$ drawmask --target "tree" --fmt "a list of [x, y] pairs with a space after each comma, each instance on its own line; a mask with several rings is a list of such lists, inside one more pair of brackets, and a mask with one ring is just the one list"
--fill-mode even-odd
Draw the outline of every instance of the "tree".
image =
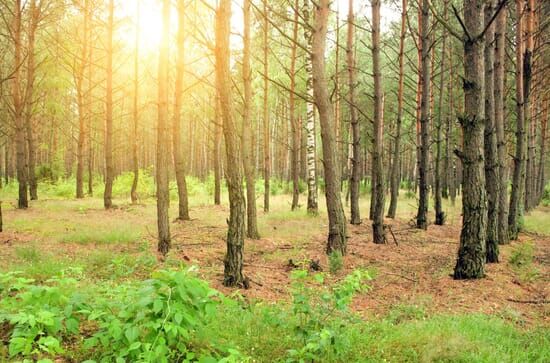
[[133, 204], [137, 203], [138, 198], [137, 189], [139, 178], [138, 146], [139, 111], [138, 105], [139, 87], [139, 43], [140, 31], [139, 33], [140, 25], [140, 0], [136, 1], [135, 37], [134, 64], [134, 73], [133, 112], [133, 131], [131, 140], [132, 146], [132, 161], [133, 177], [130, 195], [131, 195], [131, 200]]
[[482, 32], [484, 27], [483, 0], [464, 0], [464, 33], [463, 37], [464, 49], [464, 78], [463, 82], [464, 98], [464, 113], [459, 118], [463, 134], [463, 150], [459, 152], [463, 166], [463, 206], [462, 211], [463, 219], [458, 256], [454, 272], [454, 279], [470, 279], [483, 277], [486, 257], [485, 248], [487, 224], [487, 200], [484, 167], [484, 86], [484, 41]]
[[263, 145], [264, 161], [263, 166], [264, 188], [264, 212], [268, 212], [270, 204], [270, 183], [271, 169], [270, 126], [268, 103], [269, 92], [268, 77], [269, 70], [268, 55], [268, 36], [269, 28], [267, 4], [267, 0], [263, 0], [263, 11], [264, 15], [263, 20], [263, 64], [264, 68], [263, 95]]
[[388, 218], [395, 218], [396, 213], [400, 182], [400, 164], [401, 142], [401, 129], [403, 113], [404, 76], [404, 51], [406, 32], [407, 10], [407, 0], [402, 0], [401, 29], [400, 33], [399, 56], [399, 70], [397, 115], [396, 119], [393, 155], [393, 162], [391, 172], [390, 183], [391, 195], [388, 213]]
[[113, 43], [114, 21], [114, 0], [109, 0], [108, 12], [109, 11], [107, 26], [106, 60], [106, 86], [105, 109], [105, 139], [104, 143], [105, 165], [105, 178], [104, 201], [104, 208], [109, 209], [113, 207], [112, 198], [112, 190], [114, 178], [113, 151], [112, 152], [113, 134]]
[[18, 187], [18, 209], [24, 209], [28, 208], [28, 171], [26, 154], [25, 135], [26, 127], [23, 113], [24, 111], [24, 98], [21, 91], [21, 79], [22, 51], [22, 7], [21, 0], [15, 0], [13, 10], [13, 20], [11, 32], [14, 45], [14, 68], [12, 84], [13, 88], [12, 92], [15, 133], [16, 157], [16, 163]]
[[523, 205], [521, 202], [525, 195], [525, 174], [526, 170], [525, 165], [527, 149], [525, 129], [524, 87], [525, 87], [523, 74], [524, 70], [523, 59], [523, 0], [516, 0], [516, 15], [517, 19], [516, 32], [516, 73], [515, 77], [516, 89], [516, 148], [514, 160], [513, 178], [510, 199], [508, 220], [509, 236], [511, 240], [517, 240], [520, 226], [520, 220], [523, 213], [522, 209]]
[[420, 150], [418, 167], [419, 181], [419, 201], [416, 222], [417, 228], [426, 230], [428, 226], [427, 211], [428, 213], [428, 193], [429, 195], [428, 178], [430, 140], [429, 134], [430, 124], [430, 91], [431, 93], [430, 84], [431, 75], [430, 58], [431, 42], [430, 35], [430, 17], [429, 4], [428, 0], [423, 0], [422, 5], [420, 10], [422, 15], [420, 36], [421, 40], [421, 70], [422, 88], [420, 102]]
[[178, 192], [178, 220], [190, 220], [188, 204], [188, 199], [187, 186], [185, 172], [185, 163], [182, 152], [181, 131], [181, 113], [183, 93], [183, 82], [185, 63], [185, 29], [184, 25], [185, 17], [185, 0], [178, 0], [178, 23], [177, 46], [176, 73], [174, 101], [174, 108], [172, 118], [172, 146], [173, 156]]
[[[435, 189], [434, 193], [435, 205], [435, 225], [444, 225], [445, 221], [445, 214], [442, 208], [442, 188], [441, 183], [442, 179], [441, 164], [442, 133], [443, 121], [443, 104], [445, 72], [446, 63], [445, 62], [447, 34], [445, 29], [443, 30], [442, 41], [440, 80], [439, 89], [438, 112], [436, 128], [437, 139], [436, 140], [435, 180]], [[448, 4], [445, 0], [444, 7], [444, 16], [447, 20], [447, 10]]]
[[169, 191], [168, 168], [169, 163], [167, 150], [169, 150], [170, 141], [168, 119], [168, 100], [169, 58], [170, 20], [170, 10], [171, 4], [170, 0], [163, 0], [162, 5], [162, 33], [159, 53], [158, 74], [158, 93], [157, 126], [156, 161], [156, 182], [158, 241], [158, 250], [161, 254], [166, 255], [170, 249], [171, 243], [169, 218], [168, 214], [169, 210]]
[[291, 171], [293, 187], [291, 210], [295, 211], [298, 207], [299, 197], [299, 158], [300, 144], [299, 131], [300, 127], [299, 120], [296, 116], [295, 104], [296, 82], [296, 68], [298, 33], [298, 0], [295, 0], [293, 28], [291, 47], [290, 66], [290, 81], [289, 104], [289, 115], [291, 130]]
[[250, 0], [244, 0], [243, 8], [244, 28], [243, 47], [243, 72], [244, 94], [244, 114], [242, 128], [242, 135], [243, 163], [246, 182], [247, 220], [247, 237], [255, 239], [259, 239], [259, 234], [257, 226], [256, 198], [255, 189], [255, 174], [253, 162], [253, 148], [252, 137], [253, 123], [251, 117], [253, 99], [252, 92], [252, 77], [250, 63], [251, 44], [250, 37], [250, 23], [251, 21]]
[[319, 114], [323, 152], [323, 163], [325, 175], [325, 192], [329, 224], [328, 242], [326, 251], [329, 255], [334, 252], [346, 255], [347, 246], [346, 223], [340, 193], [340, 180], [339, 169], [337, 165], [335, 131], [332, 107], [330, 101], [325, 71], [325, 58], [326, 40], [329, 11], [329, 0], [320, 0], [315, 7], [315, 11], [311, 52], [312, 69], [314, 98]]
[[385, 194], [383, 164], [383, 110], [382, 79], [380, 65], [380, 0], [372, 0], [372, 44], [373, 66], [374, 90], [374, 120], [373, 125], [374, 129], [373, 162], [372, 166], [373, 180], [373, 193], [375, 202], [373, 210], [373, 242], [377, 244], [381, 244], [386, 242], [384, 226], [384, 204]]
[[316, 141], [314, 97], [312, 53], [313, 39], [310, 21], [311, 4], [310, 0], [304, 0], [302, 10], [304, 22], [305, 22], [304, 33], [307, 54], [305, 62], [306, 82], [306, 90], [308, 101], [306, 104], [306, 131], [307, 135], [306, 146], [307, 172], [307, 183], [308, 191], [307, 210], [310, 215], [318, 215], [318, 194], [317, 179], [316, 156]]
[[484, 81], [485, 87], [485, 120], [484, 143], [485, 165], [485, 172], [488, 203], [488, 212], [486, 242], [486, 262], [490, 263], [494, 263], [498, 262], [499, 251], [498, 246], [498, 218], [499, 184], [499, 174], [497, 154], [497, 139], [495, 127], [494, 112], [494, 99], [494, 36], [495, 30], [492, 18], [494, 11], [493, 0], [486, 0], [484, 14], [486, 31], [485, 35], [484, 58], [485, 77]]
[[230, 70], [230, 50], [229, 45], [231, 10], [231, 0], [220, 0], [216, 13], [216, 47], [215, 51], [216, 65], [216, 84], [223, 121], [223, 130], [225, 141], [226, 157], [227, 161], [226, 176], [229, 195], [230, 213], [226, 243], [227, 249], [224, 261], [224, 286], [241, 287], [246, 283], [242, 273], [243, 263], [245, 204], [242, 188], [242, 180], [240, 155], [237, 129], [233, 117], [233, 107], [231, 90], [232, 86]]
[[354, 38], [355, 24], [353, 4], [353, 0], [349, 0], [348, 27], [346, 52], [347, 58], [348, 80], [349, 90], [350, 120], [352, 132], [352, 143], [353, 147], [352, 164], [350, 191], [351, 211], [351, 224], [357, 225], [361, 223], [360, 211], [359, 206], [360, 183], [362, 162], [361, 157], [361, 146], [360, 127], [356, 107], [356, 85], [357, 81], [354, 54]]
[[504, 5], [497, 18], [495, 28], [494, 42], [495, 48], [494, 54], [495, 59], [494, 70], [494, 121], [496, 130], [498, 163], [499, 187], [500, 192], [498, 202], [498, 240], [500, 244], [505, 244], [509, 243], [508, 219], [508, 188], [507, 147], [505, 131], [504, 109], [505, 87], [505, 71], [506, 53], [505, 49], [506, 43], [506, 34], [507, 12]]

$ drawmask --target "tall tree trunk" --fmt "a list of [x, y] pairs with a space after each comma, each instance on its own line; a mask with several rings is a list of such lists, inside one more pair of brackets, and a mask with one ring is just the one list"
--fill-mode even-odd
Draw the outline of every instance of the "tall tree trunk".
[[535, 0], [526, 0], [527, 7], [524, 12], [526, 19], [526, 25], [525, 34], [526, 38], [523, 61], [523, 91], [524, 95], [523, 100], [523, 114], [525, 119], [526, 135], [526, 149], [524, 198], [523, 202], [525, 211], [529, 211], [532, 206], [534, 192], [532, 183], [535, 178], [534, 162], [535, 158], [535, 148], [534, 121], [531, 112], [531, 87], [533, 74], [532, 70], [533, 66], [534, 32], [534, 14]]
[[241, 164], [237, 129], [233, 117], [233, 107], [231, 91], [232, 85], [230, 71], [230, 50], [229, 45], [231, 10], [231, 0], [220, 0], [216, 14], [216, 83], [222, 112], [227, 164], [226, 175], [229, 194], [230, 210], [230, 217], [228, 222], [227, 243], [227, 249], [224, 261], [224, 286], [243, 287], [246, 283], [242, 273], [245, 224], [245, 203], [242, 186]]
[[[306, 81], [306, 92], [309, 101], [306, 104], [306, 121], [307, 143], [306, 149], [307, 157], [307, 179], [308, 193], [307, 210], [310, 215], [318, 215], [318, 192], [317, 179], [316, 156], [316, 143], [315, 118], [313, 76], [313, 69], [312, 58], [308, 54], [305, 61]], [[306, 25], [304, 28], [304, 35], [307, 53], [312, 54], [312, 43], [313, 39], [310, 27], [311, 0], [304, 0], [303, 5], [303, 18]]]
[[525, 194], [525, 162], [527, 150], [525, 129], [524, 86], [524, 78], [523, 74], [524, 70], [523, 61], [523, 0], [516, 0], [516, 15], [517, 19], [516, 34], [516, 73], [515, 77], [516, 83], [516, 151], [514, 161], [514, 167], [508, 219], [509, 237], [513, 240], [517, 240], [520, 227], [520, 223], [523, 213], [523, 203], [521, 203]]
[[[93, 131], [93, 123], [94, 119], [93, 114], [93, 102], [94, 98], [93, 91], [95, 87], [93, 80], [94, 71], [93, 52], [94, 46], [88, 46], [88, 58], [87, 95], [86, 109], [87, 117], [88, 149], [88, 195], [93, 197], [93, 178], [94, 156]], [[88, 30], [89, 38], [89, 43], [92, 43], [93, 25], [90, 19], [89, 32]], [[90, 17], [93, 15], [90, 12]]]
[[[252, 137], [253, 123], [251, 117], [253, 99], [252, 92], [252, 76], [250, 62], [251, 43], [250, 34], [250, 26], [251, 20], [250, 9], [251, 5], [250, 0], [244, 0], [243, 7], [244, 28], [243, 47], [243, 72], [244, 94], [244, 113], [242, 129], [242, 133], [243, 163], [246, 182], [247, 220], [247, 237], [254, 239], [259, 239], [259, 234], [257, 224], [256, 200], [255, 187], [255, 173], [253, 155], [253, 148]], [[296, 171], [296, 179], [297, 177], [298, 169], [295, 165]], [[298, 149], [295, 156], [298, 157]]]
[[372, 0], [372, 44], [373, 66], [374, 88], [374, 128], [373, 163], [373, 171], [375, 203], [373, 211], [373, 242], [377, 244], [385, 243], [386, 239], [384, 227], [384, 204], [385, 194], [383, 164], [383, 102], [382, 79], [380, 63], [380, 10], [381, 4], [380, 0]]
[[388, 218], [395, 218], [396, 214], [400, 183], [401, 147], [401, 131], [403, 112], [404, 74], [404, 51], [406, 32], [407, 10], [407, 0], [402, 0], [401, 29], [400, 35], [399, 58], [399, 70], [398, 93], [398, 97], [397, 114], [395, 130], [395, 137], [393, 153], [393, 162], [391, 172], [391, 195], [388, 213]]
[[289, 116], [291, 132], [291, 166], [292, 188], [293, 186], [291, 210], [295, 211], [298, 207], [299, 199], [299, 155], [300, 147], [299, 132], [298, 130], [300, 126], [296, 116], [295, 103], [296, 75], [296, 60], [298, 36], [298, 8], [299, 4], [297, 0], [295, 2], [292, 42], [291, 44], [290, 73], [289, 111]]
[[220, 150], [222, 138], [222, 128], [223, 123], [221, 115], [219, 97], [216, 95], [215, 102], [214, 132], [214, 146], [213, 144], [214, 152], [214, 205], [221, 205], [221, 167]]
[[[443, 118], [443, 100], [445, 85], [445, 74], [446, 70], [445, 66], [446, 46], [447, 35], [446, 30], [443, 30], [442, 41], [441, 61], [440, 78], [439, 90], [438, 109], [438, 113], [436, 129], [437, 138], [436, 143], [435, 174], [435, 188], [434, 192], [435, 206], [435, 225], [444, 225], [445, 221], [445, 214], [442, 207], [442, 182], [443, 176], [441, 170], [441, 153]], [[444, 1], [444, 14], [446, 20], [447, 18], [447, 14], [448, 2]]]
[[158, 107], [157, 130], [156, 157], [156, 180], [158, 243], [158, 250], [161, 254], [166, 255], [171, 247], [171, 242], [169, 218], [169, 183], [168, 176], [169, 154], [166, 150], [169, 150], [170, 141], [168, 115], [168, 92], [169, 70], [169, 52], [170, 30], [170, 10], [171, 4], [170, 0], [163, 0], [162, 5], [162, 33], [159, 53], [158, 74]]
[[461, 154], [463, 166], [463, 219], [458, 256], [454, 272], [454, 279], [471, 279], [483, 277], [486, 257], [485, 247], [487, 224], [487, 198], [485, 185], [484, 162], [483, 154], [484, 150], [484, 61], [484, 41], [481, 34], [484, 27], [483, 0], [464, 0], [464, 23], [469, 35], [464, 34], [464, 78], [463, 83], [465, 112], [459, 120], [461, 124], [463, 133], [463, 150]]
[[506, 39], [507, 11], [504, 7], [498, 15], [495, 27], [495, 37], [494, 41], [495, 47], [494, 82], [494, 119], [496, 131], [498, 160], [498, 177], [499, 189], [497, 238], [500, 244], [505, 244], [509, 243], [508, 219], [508, 175], [507, 160], [508, 156], [505, 129], [504, 110], [505, 86]]
[[137, 203], [138, 198], [137, 189], [139, 178], [138, 149], [139, 107], [138, 102], [139, 98], [139, 56], [140, 20], [140, 0], [136, 0], [136, 5], [135, 32], [134, 71], [134, 81], [133, 104], [133, 132], [131, 141], [132, 149], [132, 161], [133, 177], [130, 195], [132, 204]]
[[35, 136], [33, 129], [34, 86], [35, 80], [35, 72], [36, 68], [35, 61], [35, 38], [36, 32], [40, 18], [40, 8], [37, 7], [36, 0], [31, 0], [30, 7], [30, 21], [27, 33], [28, 40], [27, 51], [27, 75], [25, 97], [25, 121], [28, 161], [28, 175], [30, 200], [38, 200], [37, 185], [37, 180], [35, 172], [36, 158]]
[[352, 142], [353, 148], [352, 165], [350, 187], [351, 213], [351, 224], [357, 225], [361, 223], [359, 203], [361, 170], [362, 165], [361, 156], [361, 142], [359, 121], [357, 116], [355, 91], [357, 82], [354, 54], [355, 20], [353, 5], [353, 0], [349, 0], [347, 44], [346, 50], [349, 88], [350, 120], [352, 132]]
[[26, 154], [25, 133], [24, 106], [25, 108], [24, 100], [21, 94], [21, 75], [22, 53], [22, 7], [21, 0], [15, 0], [14, 4], [13, 13], [12, 35], [14, 42], [14, 58], [13, 89], [12, 93], [13, 101], [15, 132], [16, 163], [18, 186], [18, 209], [24, 209], [28, 208], [28, 171]]
[[547, 140], [548, 122], [548, 97], [547, 95], [543, 102], [542, 106], [541, 131], [540, 136], [539, 157], [539, 161], [537, 181], [537, 187], [538, 199], [540, 200], [544, 194], [545, 182], [545, 165], [546, 157], [545, 153]]
[[263, 151], [264, 155], [263, 166], [264, 188], [264, 212], [269, 212], [270, 206], [270, 188], [271, 166], [271, 151], [270, 142], [271, 144], [270, 133], [269, 106], [268, 99], [269, 95], [268, 78], [269, 69], [268, 58], [268, 38], [269, 26], [268, 17], [267, 0], [263, 0], [263, 5], [264, 19], [263, 26], [263, 64], [264, 68], [263, 91]]
[[172, 147], [178, 193], [178, 220], [190, 220], [188, 204], [188, 197], [185, 170], [185, 162], [183, 156], [181, 137], [181, 116], [184, 69], [185, 65], [185, 56], [184, 52], [185, 32], [184, 26], [185, 16], [185, 0], [178, 0], [178, 23], [176, 73], [173, 117], [172, 122]]
[[323, 153], [323, 160], [325, 179], [325, 192], [329, 223], [329, 232], [326, 252], [329, 254], [335, 252], [345, 255], [347, 246], [346, 223], [340, 193], [340, 177], [336, 154], [337, 150], [333, 114], [333, 109], [330, 103], [328, 88], [325, 72], [325, 55], [329, 10], [329, 0], [320, 0], [315, 7], [315, 11], [311, 51], [314, 99], [319, 112]]
[[81, 47], [81, 52], [78, 67], [74, 76], [75, 80], [79, 125], [77, 145], [77, 157], [76, 180], [76, 199], [84, 198], [84, 190], [83, 185], [86, 142], [88, 134], [86, 118], [90, 116], [86, 114], [87, 108], [85, 104], [86, 101], [84, 83], [85, 75], [88, 64], [87, 58], [88, 54], [89, 30], [91, 10], [89, 0], [85, 0], [83, 10], [83, 35]]
[[493, 16], [495, 9], [493, 0], [486, 0], [484, 14], [486, 28], [488, 26], [485, 36], [484, 56], [485, 64], [485, 124], [484, 141], [485, 163], [485, 172], [488, 202], [488, 212], [486, 242], [486, 262], [491, 263], [497, 263], [499, 255], [498, 240], [498, 224], [499, 186], [499, 169], [497, 154], [497, 139], [495, 127], [494, 110], [495, 105], [494, 100], [494, 39], [495, 27], [494, 23], [489, 25]]
[[430, 13], [428, 0], [423, 0], [421, 10], [422, 16], [420, 37], [422, 46], [421, 59], [421, 69], [422, 87], [420, 109], [420, 148], [419, 171], [419, 201], [416, 224], [418, 228], [427, 230], [428, 224], [428, 220], [427, 215], [429, 202], [428, 201], [429, 188], [428, 178], [430, 139], [429, 133], [430, 129], [430, 92], [431, 78], [430, 55], [431, 44], [430, 33]]
[[105, 129], [104, 153], [105, 161], [105, 178], [104, 201], [104, 205], [105, 209], [109, 209], [113, 206], [112, 199], [112, 190], [114, 178], [113, 152], [112, 148], [113, 130], [113, 73], [113, 43], [114, 21], [114, 0], [109, 0], [109, 12], [107, 28], [107, 35], [106, 56], [107, 60], [106, 71], [106, 102]]

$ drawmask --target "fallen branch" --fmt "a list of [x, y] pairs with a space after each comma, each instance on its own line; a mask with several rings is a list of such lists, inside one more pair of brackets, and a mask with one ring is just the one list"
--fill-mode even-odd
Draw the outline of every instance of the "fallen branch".
[[511, 298], [507, 298], [506, 300], [517, 303], [530, 304], [535, 304], [537, 305], [546, 304], [550, 303], [550, 300], [545, 299], [543, 300], [520, 300]]

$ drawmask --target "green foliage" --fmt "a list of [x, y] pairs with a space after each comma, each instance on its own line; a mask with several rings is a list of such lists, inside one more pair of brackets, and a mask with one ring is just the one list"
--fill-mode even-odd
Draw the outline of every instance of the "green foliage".
[[194, 329], [204, 324], [213, 316], [219, 295], [216, 291], [209, 288], [206, 282], [193, 277], [186, 271], [158, 271], [153, 274], [153, 278], [145, 281], [134, 287], [123, 286], [113, 293], [116, 299], [107, 300], [90, 312], [88, 319], [97, 322], [99, 329], [93, 336], [85, 341], [85, 349], [96, 348], [101, 358], [101, 362], [123, 361], [140, 362], [152, 362], [189, 361], [195, 358], [196, 354], [190, 350], [188, 344]]
[[542, 197], [542, 204], [545, 206], [550, 206], [550, 183], [545, 186]]
[[539, 272], [537, 268], [533, 266], [534, 252], [534, 244], [530, 241], [518, 244], [514, 247], [510, 256], [509, 262], [517, 273], [521, 281], [529, 282], [535, 280], [539, 276]]
[[333, 251], [329, 256], [329, 269], [332, 274], [335, 274], [340, 271], [343, 267], [343, 259], [342, 254], [338, 251]]
[[[331, 288], [324, 286], [324, 278], [322, 274], [309, 275], [306, 270], [297, 270], [292, 272], [292, 313], [295, 318], [293, 329], [298, 339], [302, 339], [303, 345], [298, 349], [289, 349], [287, 362], [317, 361], [324, 357], [332, 357], [338, 354], [339, 350], [338, 332], [330, 322], [337, 314], [342, 321], [347, 318], [346, 313], [354, 295], [358, 292], [367, 290], [368, 286], [363, 282], [370, 279], [369, 273], [361, 270], [356, 270], [345, 278], [341, 283]], [[316, 288], [311, 288], [308, 284], [321, 285]]]
[[118, 226], [120, 227], [106, 229], [102, 228], [87, 229], [82, 229], [67, 233], [61, 238], [60, 242], [67, 242], [83, 244], [95, 243], [100, 244], [130, 243], [139, 241], [141, 234], [139, 230], [131, 226], [124, 226], [126, 227]]
[[84, 304], [82, 295], [74, 293], [69, 297], [66, 292], [74, 289], [76, 280], [68, 278], [60, 279], [52, 279], [46, 282], [55, 286], [41, 285], [33, 285], [34, 280], [20, 277], [18, 273], [0, 274], [0, 323], [6, 322], [13, 327], [9, 341], [9, 356], [13, 357], [18, 355], [27, 356], [35, 356], [43, 353], [56, 354], [65, 352], [61, 345], [64, 337], [70, 334], [77, 334], [79, 330], [79, 310]]

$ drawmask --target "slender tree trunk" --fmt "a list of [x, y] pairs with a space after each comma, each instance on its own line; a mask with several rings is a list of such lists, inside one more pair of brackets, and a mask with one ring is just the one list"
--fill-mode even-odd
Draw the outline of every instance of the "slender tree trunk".
[[540, 136], [539, 157], [539, 163], [537, 181], [537, 185], [538, 199], [540, 200], [544, 194], [545, 182], [545, 165], [546, 157], [545, 153], [547, 140], [548, 122], [548, 97], [547, 95], [543, 102], [543, 108], [541, 122], [541, 132]]
[[220, 97], [216, 96], [215, 101], [216, 103], [215, 108], [214, 131], [214, 205], [221, 205], [221, 170], [220, 149], [222, 138], [222, 128], [223, 122], [220, 113], [220, 107], [219, 98]]
[[264, 212], [269, 212], [270, 206], [270, 188], [271, 166], [271, 150], [270, 145], [271, 141], [270, 134], [269, 106], [268, 99], [269, 95], [268, 78], [269, 69], [268, 56], [268, 38], [269, 26], [268, 17], [267, 0], [263, 0], [264, 21], [263, 24], [263, 64], [264, 68], [263, 99], [263, 142], [264, 162], [263, 166], [264, 178]]
[[498, 206], [498, 226], [497, 237], [500, 244], [505, 244], [509, 243], [508, 219], [508, 174], [507, 161], [508, 155], [505, 131], [504, 108], [505, 89], [504, 89], [506, 53], [505, 49], [506, 43], [507, 9], [503, 8], [498, 15], [495, 27], [495, 37], [494, 41], [495, 47], [494, 84], [494, 119], [497, 139], [499, 195]]
[[320, 0], [315, 7], [315, 11], [311, 53], [314, 97], [315, 102], [319, 112], [323, 150], [323, 160], [325, 179], [325, 192], [329, 223], [329, 232], [326, 252], [330, 254], [335, 252], [345, 255], [347, 246], [346, 223], [340, 193], [340, 177], [336, 154], [337, 150], [333, 114], [333, 109], [330, 103], [328, 88], [325, 72], [325, 58], [326, 40], [329, 12], [329, 0]]
[[535, 177], [534, 163], [535, 155], [535, 138], [533, 133], [534, 125], [534, 121], [531, 112], [531, 87], [533, 74], [532, 70], [533, 66], [533, 59], [534, 39], [533, 35], [534, 27], [534, 12], [535, 0], [527, 0], [526, 3], [527, 6], [524, 11], [524, 15], [526, 18], [525, 36], [526, 38], [523, 61], [523, 91], [524, 95], [523, 100], [523, 114], [525, 119], [526, 135], [525, 174], [524, 198], [523, 202], [525, 212], [529, 211], [532, 207], [533, 190], [532, 183]]
[[130, 195], [132, 204], [138, 203], [138, 196], [137, 189], [139, 178], [138, 149], [138, 139], [139, 117], [139, 107], [138, 102], [139, 98], [139, 59], [140, 17], [140, 0], [136, 0], [136, 5], [135, 32], [134, 72], [134, 81], [133, 104], [133, 133], [131, 141], [132, 149], [132, 161], [133, 177]]
[[373, 178], [375, 182], [374, 189], [376, 203], [373, 210], [373, 242], [377, 244], [385, 243], [386, 239], [384, 227], [384, 204], [385, 194], [383, 164], [383, 108], [382, 79], [380, 64], [380, 0], [372, 0], [372, 43], [373, 65], [374, 89], [374, 128], [373, 163]]
[[[316, 156], [316, 143], [315, 118], [313, 76], [313, 69], [312, 58], [308, 54], [305, 61], [306, 81], [306, 91], [309, 102], [306, 103], [306, 121], [307, 143], [306, 149], [307, 157], [307, 177], [308, 193], [307, 210], [310, 215], [318, 215], [318, 192], [317, 179]], [[311, 0], [304, 0], [303, 5], [303, 18], [306, 25], [304, 28], [304, 35], [307, 53], [312, 54], [312, 43], [313, 39], [310, 27]]]
[[14, 42], [14, 66], [15, 70], [13, 76], [13, 91], [12, 91], [15, 126], [15, 136], [16, 164], [18, 185], [18, 209], [24, 209], [28, 208], [28, 171], [26, 154], [25, 135], [24, 105], [24, 100], [21, 94], [21, 83], [22, 45], [22, 17], [21, 0], [14, 0], [12, 34]]
[[37, 180], [35, 172], [36, 157], [35, 137], [33, 127], [34, 88], [35, 78], [35, 39], [36, 31], [40, 18], [40, 8], [37, 7], [36, 0], [31, 0], [30, 5], [30, 21], [27, 35], [28, 39], [27, 52], [27, 75], [25, 97], [25, 121], [28, 161], [28, 175], [30, 200], [38, 200], [37, 185]]
[[293, 28], [293, 40], [291, 45], [290, 72], [289, 112], [289, 116], [291, 132], [291, 170], [292, 184], [293, 188], [291, 209], [294, 211], [298, 208], [299, 198], [299, 157], [300, 141], [298, 135], [299, 134], [298, 129], [300, 126], [297, 120], [295, 106], [296, 73], [296, 60], [298, 36], [298, 7], [299, 5], [298, 0], [295, 0], [295, 4]]
[[168, 176], [169, 154], [166, 150], [169, 150], [170, 141], [168, 115], [168, 92], [169, 70], [169, 52], [170, 30], [170, 10], [171, 4], [170, 0], [163, 0], [162, 5], [162, 17], [163, 21], [162, 34], [159, 53], [158, 74], [158, 107], [157, 130], [156, 157], [156, 180], [158, 243], [158, 251], [163, 255], [167, 254], [171, 246], [171, 242], [169, 218], [169, 183]]
[[395, 218], [396, 214], [400, 183], [401, 147], [401, 131], [403, 112], [404, 74], [404, 51], [406, 32], [407, 10], [407, 0], [402, 0], [401, 29], [400, 35], [399, 58], [399, 70], [398, 93], [398, 97], [397, 114], [395, 130], [395, 137], [393, 153], [393, 162], [391, 172], [391, 187], [390, 185], [391, 195], [390, 204], [388, 212], [388, 218]]
[[[250, 28], [251, 18], [250, 9], [251, 5], [250, 0], [244, 0], [243, 9], [244, 26], [243, 49], [243, 72], [244, 94], [244, 112], [242, 132], [243, 163], [246, 182], [247, 218], [247, 237], [254, 239], [259, 239], [259, 234], [257, 224], [256, 200], [255, 187], [255, 173], [253, 157], [253, 146], [252, 139], [253, 123], [251, 117], [253, 99], [252, 92], [252, 76], [250, 62], [251, 49]], [[295, 156], [298, 157], [298, 149]], [[296, 169], [296, 178], [298, 174]]]
[[454, 279], [471, 279], [480, 278], [486, 275], [484, 271], [486, 255], [485, 250], [487, 223], [487, 200], [484, 169], [484, 99], [484, 39], [480, 35], [484, 27], [483, 0], [464, 0], [464, 23], [469, 35], [464, 34], [464, 78], [463, 82], [465, 111], [460, 120], [463, 132], [463, 150], [461, 154], [463, 165], [463, 219], [458, 256], [454, 272]]
[[353, 148], [352, 165], [350, 187], [351, 213], [351, 224], [357, 225], [361, 223], [359, 204], [360, 187], [361, 169], [362, 165], [361, 156], [361, 142], [359, 121], [357, 116], [355, 90], [357, 82], [354, 54], [355, 20], [353, 5], [353, 0], [349, 0], [348, 28], [346, 54], [347, 56], [347, 63], [349, 87], [350, 120], [352, 132], [352, 142]]
[[188, 204], [188, 197], [185, 170], [185, 162], [183, 156], [181, 137], [181, 114], [183, 91], [183, 83], [185, 60], [184, 48], [185, 36], [184, 22], [185, 20], [185, 0], [178, 0], [178, 24], [177, 47], [176, 73], [173, 117], [172, 122], [172, 147], [178, 193], [178, 220], [190, 220]]
[[[484, 56], [485, 64], [485, 125], [484, 142], [485, 164], [485, 172], [488, 202], [488, 213], [486, 243], [486, 262], [491, 263], [495, 263], [499, 262], [498, 233], [498, 224], [499, 186], [499, 169], [497, 154], [497, 145], [496, 126], [494, 118], [494, 110], [495, 106], [494, 99], [494, 40], [495, 26], [493, 22], [487, 29], [485, 36]], [[493, 0], [486, 0], [484, 14], [486, 27], [492, 19], [495, 10]]]
[[230, 210], [230, 215], [228, 223], [227, 242], [227, 250], [224, 260], [224, 285], [238, 287], [247, 285], [242, 273], [245, 224], [245, 202], [242, 187], [241, 164], [237, 129], [233, 117], [233, 106], [231, 92], [232, 84], [230, 70], [230, 50], [229, 45], [231, 10], [231, 0], [220, 0], [216, 14], [216, 83], [222, 112], [227, 164], [226, 175], [229, 194]]
[[88, 134], [86, 119], [86, 112], [87, 108], [85, 104], [85, 94], [84, 81], [87, 65], [88, 47], [89, 37], [90, 15], [90, 7], [89, 0], [84, 0], [83, 17], [83, 37], [81, 47], [81, 52], [78, 67], [75, 71], [76, 73], [74, 76], [75, 80], [79, 125], [77, 145], [77, 157], [76, 180], [76, 199], [84, 198], [84, 190], [83, 186], [86, 140], [88, 137], [87, 132]]
[[419, 201], [416, 224], [418, 228], [426, 230], [428, 226], [428, 220], [427, 216], [428, 208], [428, 196], [429, 192], [428, 179], [430, 139], [429, 133], [430, 129], [430, 91], [431, 78], [430, 55], [431, 44], [430, 33], [430, 13], [428, 0], [423, 0], [421, 10], [422, 15], [421, 28], [421, 34], [420, 34], [422, 46], [421, 60], [421, 69], [422, 87], [420, 109], [420, 154], [419, 171]]
[[516, 113], [517, 120], [516, 123], [516, 154], [515, 152], [512, 186], [508, 219], [509, 235], [510, 239], [517, 240], [520, 227], [520, 223], [523, 213], [523, 203], [521, 203], [525, 194], [525, 162], [527, 150], [525, 129], [524, 86], [524, 78], [523, 74], [524, 70], [523, 61], [523, 0], [516, 0], [516, 14], [517, 18], [516, 35]]
[[[443, 177], [441, 170], [441, 153], [443, 118], [443, 100], [445, 85], [445, 74], [446, 70], [445, 65], [446, 47], [447, 35], [446, 30], [443, 30], [442, 40], [441, 63], [440, 76], [437, 123], [436, 128], [437, 137], [436, 144], [435, 177], [435, 188], [434, 192], [435, 206], [435, 225], [445, 225], [445, 214], [442, 207], [442, 188], [441, 184]], [[444, 7], [445, 19], [447, 19], [447, 12], [448, 2], [444, 1]]]
[[113, 87], [112, 83], [113, 73], [113, 43], [114, 21], [114, 0], [109, 0], [109, 12], [107, 28], [107, 35], [106, 56], [107, 60], [106, 73], [106, 105], [105, 128], [105, 148], [104, 152], [105, 162], [105, 179], [104, 202], [105, 209], [109, 209], [113, 206], [112, 199], [112, 190], [114, 178], [113, 151], [112, 152], [113, 126]]
[[[86, 111], [87, 115], [88, 153], [88, 191], [88, 196], [93, 196], [93, 172], [94, 162], [93, 131], [93, 102], [94, 98], [93, 91], [94, 87], [93, 80], [94, 71], [93, 52], [94, 46], [88, 46], [88, 58], [87, 94]], [[89, 43], [92, 43], [93, 25], [90, 19], [89, 32], [88, 30], [89, 38]], [[92, 15], [90, 12], [90, 18]]]

